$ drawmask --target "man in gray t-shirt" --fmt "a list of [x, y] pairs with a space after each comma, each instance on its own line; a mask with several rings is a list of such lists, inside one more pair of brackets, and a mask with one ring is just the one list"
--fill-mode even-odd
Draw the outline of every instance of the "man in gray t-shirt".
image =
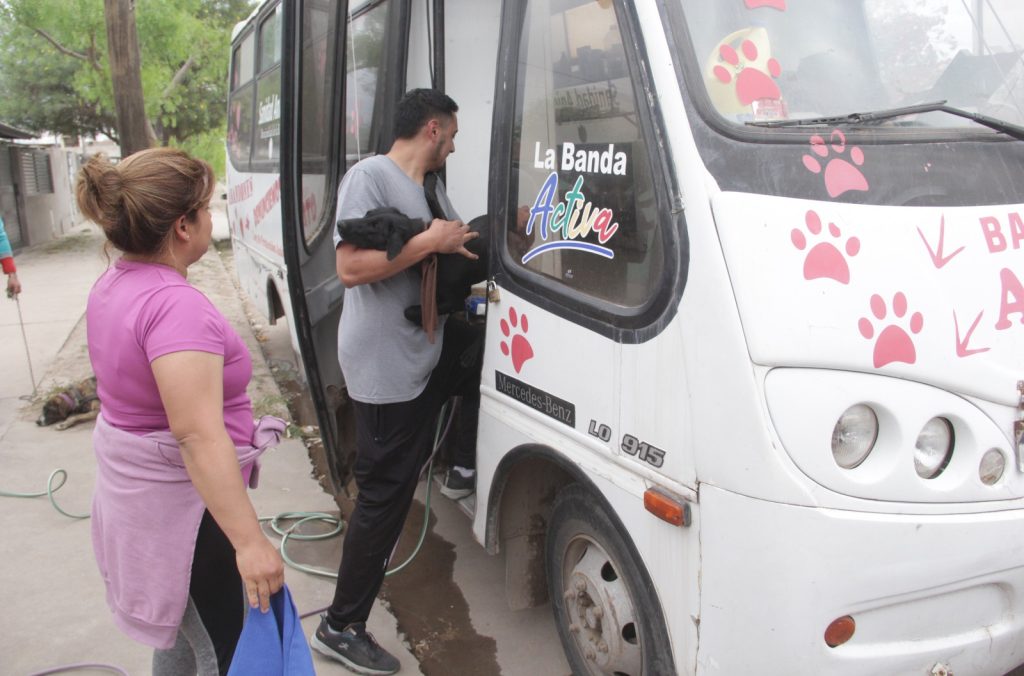
[[[453, 394], [463, 394], [467, 409], [479, 406], [480, 329], [452, 318], [438, 323], [442, 339], [431, 342], [423, 328], [404, 318], [405, 308], [420, 304], [421, 261], [434, 254], [458, 254], [477, 259], [464, 245], [477, 236], [459, 219], [439, 181], [436, 194], [447, 219], [434, 218], [423, 191], [424, 176], [441, 168], [454, 147], [454, 137], [458, 130], [456, 102], [437, 90], [421, 89], [406, 93], [396, 109], [395, 140], [388, 154], [364, 159], [347, 172], [339, 188], [337, 220], [363, 218], [370, 209], [393, 207], [409, 218], [421, 219], [430, 226], [409, 240], [394, 259], [388, 260], [384, 251], [358, 248], [335, 233], [337, 274], [347, 288], [340, 322], [338, 356], [356, 418], [356, 458], [354, 473], [359, 491], [355, 507], [349, 518], [334, 600], [310, 641], [316, 650], [362, 673], [390, 674], [400, 669], [399, 661], [382, 649], [364, 629], [412, 500], [420, 472], [432, 449], [434, 422], [443, 403]], [[475, 443], [474, 425], [470, 436]]]
[[[378, 281], [350, 286], [346, 292], [338, 339], [338, 355], [350, 398], [366, 403], [386, 404], [413, 400], [422, 392], [432, 369], [436, 366], [441, 350], [441, 341], [427, 342], [422, 328], [403, 318], [405, 308], [420, 303], [421, 274], [418, 266], [414, 265]], [[384, 206], [392, 207], [409, 217], [431, 222], [432, 215], [424, 197], [423, 185], [410, 178], [389, 155], [379, 155], [362, 160], [347, 173], [339, 189], [337, 221], [361, 218], [370, 210]], [[439, 181], [437, 197], [449, 220], [459, 221]], [[336, 248], [343, 243], [336, 229], [334, 236]]]

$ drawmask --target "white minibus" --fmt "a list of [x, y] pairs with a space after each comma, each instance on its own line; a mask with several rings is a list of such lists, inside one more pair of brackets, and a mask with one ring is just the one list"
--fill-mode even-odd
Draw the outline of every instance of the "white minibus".
[[[408, 88], [435, 86], [458, 102], [460, 132], [444, 178], [453, 204], [466, 220], [487, 213], [491, 235], [473, 533], [487, 551], [505, 556], [507, 601], [516, 609], [550, 602], [569, 663], [577, 674], [886, 674], [1003, 675], [1024, 663], [1024, 65], [1024, 6], [1014, 0], [287, 0], [265, 2], [235, 34], [229, 105], [229, 211], [243, 285], [274, 317], [286, 314], [303, 361], [335, 487], [348, 483], [353, 454], [349, 402], [336, 358], [337, 325], [344, 299], [331, 238], [338, 182], [355, 161], [390, 148], [393, 105]], [[507, 237], [523, 208], [528, 212], [527, 239]]]

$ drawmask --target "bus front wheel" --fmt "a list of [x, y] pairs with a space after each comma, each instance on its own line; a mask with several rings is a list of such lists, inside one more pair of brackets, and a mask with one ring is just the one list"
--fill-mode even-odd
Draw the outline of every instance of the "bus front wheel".
[[661, 613], [652, 611], [661, 607], [652, 592], [653, 586], [641, 565], [637, 562], [603, 505], [577, 483], [560, 490], [555, 500], [546, 538], [546, 564], [549, 592], [561, 641], [574, 674], [618, 676], [637, 676], [673, 673], [671, 650]]

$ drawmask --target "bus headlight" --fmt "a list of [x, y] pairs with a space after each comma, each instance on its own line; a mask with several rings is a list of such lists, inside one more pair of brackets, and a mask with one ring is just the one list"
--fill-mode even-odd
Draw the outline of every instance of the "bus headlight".
[[852, 469], [861, 464], [874, 447], [878, 433], [878, 421], [875, 412], [868, 406], [864, 404], [857, 404], [847, 409], [839, 418], [833, 430], [831, 447], [834, 458], [837, 464], [844, 469]]
[[954, 438], [952, 424], [944, 418], [936, 417], [928, 421], [922, 429], [916, 441], [914, 457], [915, 468], [919, 476], [925, 479], [931, 479], [937, 477], [947, 466], [952, 454]]
[[1003, 474], [1006, 462], [1004, 454], [998, 449], [992, 448], [987, 451], [982, 457], [979, 468], [979, 476], [982, 482], [986, 485], [992, 485], [999, 481]]

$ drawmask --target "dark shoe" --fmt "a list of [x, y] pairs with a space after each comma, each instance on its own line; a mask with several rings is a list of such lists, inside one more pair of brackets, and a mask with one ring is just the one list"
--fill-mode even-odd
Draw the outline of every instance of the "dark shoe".
[[380, 647], [372, 635], [365, 630], [365, 623], [350, 624], [344, 631], [336, 631], [328, 625], [326, 617], [322, 616], [320, 624], [310, 640], [311, 646], [320, 653], [340, 662], [347, 668], [355, 673], [373, 676], [395, 674], [400, 668], [399, 660]]
[[475, 489], [475, 472], [471, 477], [466, 477], [454, 469], [449, 469], [442, 484], [441, 493], [445, 496], [453, 500], [460, 500], [474, 493]]

